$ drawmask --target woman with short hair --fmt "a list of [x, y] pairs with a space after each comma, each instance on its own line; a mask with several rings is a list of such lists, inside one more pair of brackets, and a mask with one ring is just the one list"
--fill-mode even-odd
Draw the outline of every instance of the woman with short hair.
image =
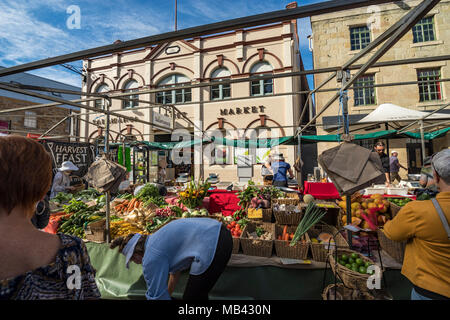
[[50, 156], [45, 150], [43, 146], [34, 140], [18, 136], [0, 137], [0, 267], [0, 299], [88, 299], [99, 298], [100, 294], [95, 282], [95, 271], [91, 265], [86, 248], [81, 239], [76, 237], [63, 234], [54, 235], [40, 231], [33, 226], [31, 219], [35, 211], [37, 203], [44, 198], [50, 186], [52, 178], [52, 161]]

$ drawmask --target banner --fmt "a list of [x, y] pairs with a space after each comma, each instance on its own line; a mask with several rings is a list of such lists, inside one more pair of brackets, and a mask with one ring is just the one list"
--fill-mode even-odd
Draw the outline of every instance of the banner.
[[49, 140], [45, 140], [43, 143], [48, 152], [51, 154], [53, 161], [53, 165], [55, 169], [61, 167], [62, 163], [66, 161], [70, 161], [76, 165], [80, 169], [72, 173], [81, 177], [85, 175], [90, 165], [94, 162], [95, 158], [95, 146], [91, 144], [87, 143], [76, 143], [53, 141]]

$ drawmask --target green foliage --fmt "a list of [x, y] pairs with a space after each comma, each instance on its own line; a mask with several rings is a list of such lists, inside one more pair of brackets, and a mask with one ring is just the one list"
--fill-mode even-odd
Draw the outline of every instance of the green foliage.
[[139, 200], [141, 200], [145, 201], [151, 198], [158, 197], [160, 196], [158, 187], [152, 184], [145, 184], [139, 191], [136, 196]]

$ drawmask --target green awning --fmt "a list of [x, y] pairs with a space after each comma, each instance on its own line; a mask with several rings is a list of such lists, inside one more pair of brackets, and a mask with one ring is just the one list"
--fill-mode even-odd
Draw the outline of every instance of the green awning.
[[[450, 131], [450, 127], [449, 127], [435, 131], [426, 133], [424, 133], [424, 139], [427, 140], [432, 140], [446, 135], [447, 132]], [[420, 132], [405, 132], [403, 134], [410, 138], [418, 139], [422, 139], [421, 138]]]
[[231, 146], [239, 148], [271, 148], [280, 145], [285, 144], [289, 144], [290, 141], [293, 140], [293, 136], [286, 136], [288, 137], [274, 138], [265, 138], [254, 140], [245, 140], [243, 139], [239, 140], [235, 140], [223, 138], [218, 138], [212, 139], [214, 144], [218, 145]]

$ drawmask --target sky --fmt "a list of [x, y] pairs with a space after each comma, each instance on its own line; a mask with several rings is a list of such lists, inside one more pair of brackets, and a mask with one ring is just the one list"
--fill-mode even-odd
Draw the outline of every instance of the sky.
[[[0, 66], [8, 67], [82, 50], [110, 44], [119, 39], [123, 41], [168, 32], [174, 30], [175, 0], [114, 0], [108, 1], [82, 0], [0, 0]], [[270, 0], [227, 0], [224, 7], [223, 0], [178, 0], [178, 30], [230, 19], [284, 9], [290, 1]], [[79, 75], [60, 66], [55, 66], [28, 72], [30, 73], [80, 87], [81, 79]], [[312, 57], [308, 47], [307, 36], [311, 34], [309, 18], [298, 20], [301, 53], [306, 69], [312, 69]], [[323, 1], [323, 0], [298, 0], [299, 6]], [[81, 61], [69, 63], [80, 68]], [[313, 83], [309, 80], [311, 88]], [[75, 19], [79, 15], [79, 20]]]

